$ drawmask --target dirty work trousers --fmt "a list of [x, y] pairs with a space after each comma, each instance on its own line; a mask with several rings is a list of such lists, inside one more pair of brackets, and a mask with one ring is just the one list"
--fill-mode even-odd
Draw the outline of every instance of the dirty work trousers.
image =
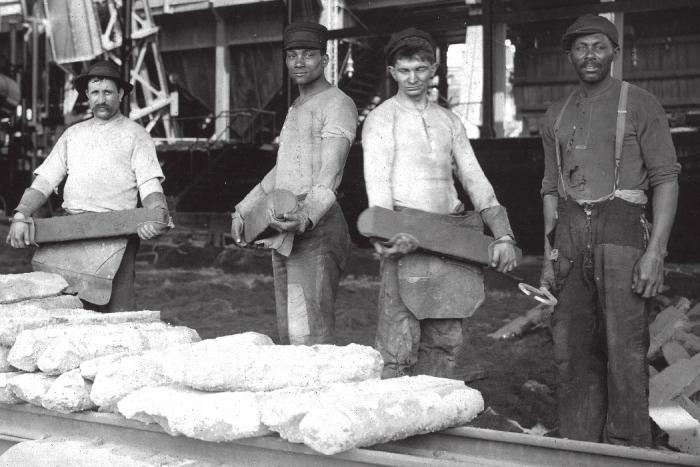
[[398, 260], [383, 258], [381, 265], [381, 286], [379, 300], [378, 323], [374, 347], [381, 353], [384, 363], [383, 378], [422, 374], [453, 379], [457, 355], [462, 345], [462, 318], [429, 318], [420, 320], [406, 307], [399, 294]]
[[335, 203], [316, 226], [300, 235], [295, 236], [291, 254], [287, 257], [273, 251], [272, 258], [279, 339], [282, 344], [302, 344], [307, 345], [335, 343], [335, 327], [334, 306], [340, 276], [345, 267], [350, 244], [348, 228], [339, 205]]
[[554, 351], [558, 375], [558, 409], [559, 429], [562, 437], [580, 440], [642, 446], [651, 446], [650, 421], [648, 411], [648, 370], [646, 354], [649, 345], [647, 301], [631, 291], [633, 267], [645, 249], [648, 230], [643, 206], [616, 198], [585, 208], [570, 200], [559, 199], [555, 246], [560, 254], [554, 265], [558, 303], [553, 316]]
[[128, 311], [136, 311], [135, 290], [135, 267], [136, 257], [140, 244], [140, 238], [136, 235], [129, 235], [126, 247], [122, 260], [112, 282], [112, 292], [109, 303], [102, 305], [97, 305], [83, 301], [85, 308], [100, 312], [106, 313]]

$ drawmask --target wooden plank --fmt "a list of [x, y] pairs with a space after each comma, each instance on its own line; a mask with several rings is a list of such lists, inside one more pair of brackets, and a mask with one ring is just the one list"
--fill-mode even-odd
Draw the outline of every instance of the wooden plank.
[[662, 406], [684, 392], [690, 386], [695, 383], [696, 378], [700, 373], [700, 354], [699, 354], [690, 359], [679, 361], [665, 369], [657, 375], [650, 379], [650, 389], [649, 402], [650, 406]]
[[648, 358], [653, 358], [661, 349], [663, 345], [671, 339], [677, 330], [688, 330], [689, 322], [685, 312], [689, 306], [689, 301], [683, 298], [674, 306], [668, 307], [658, 314], [656, 318], [649, 327], [650, 339], [650, 343], [647, 355]]
[[[460, 216], [441, 215], [413, 209], [404, 209], [399, 212], [375, 206], [367, 209], [360, 214], [357, 223], [358, 230], [363, 236], [387, 240], [399, 233], [406, 233], [415, 237], [419, 243], [419, 249], [432, 253], [449, 257], [456, 260], [488, 265], [490, 260], [488, 248], [493, 238], [484, 234], [480, 217], [476, 214], [468, 217]], [[515, 251], [520, 261], [522, 253], [518, 247]]]
[[696, 420], [700, 422], [700, 407], [696, 404], [688, 397], [684, 395], [676, 397], [676, 402], [691, 416]]
[[681, 343], [688, 352], [692, 355], [700, 352], [700, 337], [685, 331], [681, 330], [676, 330], [673, 338]]
[[689, 354], [681, 343], [675, 340], [671, 340], [663, 344], [661, 348], [664, 358], [670, 366], [678, 361], [691, 358]]
[[136, 233], [138, 226], [146, 222], [168, 223], [168, 215], [166, 211], [159, 209], [138, 208], [136, 209], [98, 213], [87, 213], [49, 218], [35, 219], [36, 232], [35, 241], [39, 244], [45, 243], [121, 236]]

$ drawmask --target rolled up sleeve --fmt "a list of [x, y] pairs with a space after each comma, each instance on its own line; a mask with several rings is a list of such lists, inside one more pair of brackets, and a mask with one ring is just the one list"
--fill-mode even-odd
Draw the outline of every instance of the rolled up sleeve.
[[550, 108], [545, 115], [543, 126], [541, 130], [544, 156], [544, 173], [540, 192], [541, 196], [551, 195], [558, 196], [558, 170], [556, 158], [556, 149], [555, 144], [557, 144], [553, 130], [554, 121], [552, 117], [552, 108]]
[[672, 139], [665, 111], [656, 98], [649, 95], [640, 111], [642, 113], [638, 130], [642, 156], [646, 167], [650, 185], [652, 188], [661, 184], [676, 181], [680, 173], [681, 167], [677, 160], [676, 151]]

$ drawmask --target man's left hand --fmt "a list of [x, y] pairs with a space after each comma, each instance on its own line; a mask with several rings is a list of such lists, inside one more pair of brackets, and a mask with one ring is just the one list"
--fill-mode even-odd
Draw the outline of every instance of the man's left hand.
[[490, 265], [498, 271], [501, 272], [508, 272], [517, 266], [517, 258], [513, 242], [512, 241], [494, 242], [491, 251]]
[[664, 275], [664, 260], [662, 254], [651, 251], [646, 251], [635, 265], [633, 271], [633, 280], [632, 289], [635, 293], [640, 295], [644, 298], [650, 298], [655, 296], [660, 292], [663, 285]]
[[161, 235], [169, 226], [154, 222], [146, 222], [137, 226], [137, 233], [140, 239], [147, 240], [155, 238]]
[[308, 215], [302, 211], [284, 214], [282, 218], [276, 217], [271, 213], [271, 218], [270, 227], [280, 232], [287, 232], [304, 233], [309, 228], [310, 224]]

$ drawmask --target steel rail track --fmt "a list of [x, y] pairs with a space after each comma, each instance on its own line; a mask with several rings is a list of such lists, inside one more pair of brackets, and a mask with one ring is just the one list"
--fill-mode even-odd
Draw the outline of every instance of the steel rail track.
[[243, 466], [278, 466], [282, 467], [311, 466], [440, 466], [598, 466], [602, 467], [617, 466], [700, 466], [700, 456], [654, 450], [607, 445], [473, 428], [454, 428], [431, 434], [416, 436], [403, 440], [345, 452], [332, 456], [320, 454], [303, 445], [289, 443], [276, 436], [267, 436], [222, 443], [215, 443], [168, 435], [160, 427], [127, 420], [115, 414], [91, 412], [63, 414], [24, 404], [20, 405], [0, 404], [0, 453], [19, 442], [44, 438], [51, 436], [69, 438], [98, 438], [153, 449], [173, 455]]

